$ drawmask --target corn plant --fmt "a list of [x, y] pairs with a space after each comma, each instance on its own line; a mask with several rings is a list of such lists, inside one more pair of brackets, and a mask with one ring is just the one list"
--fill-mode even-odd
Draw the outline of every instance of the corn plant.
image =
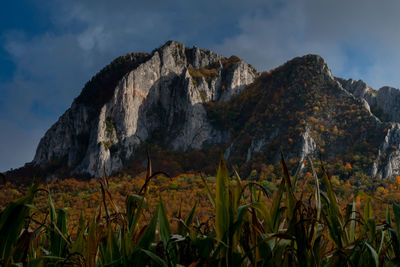
[[[149, 183], [159, 175], [169, 176], [161, 172], [152, 173], [151, 163], [148, 159], [146, 179], [140, 190], [128, 196], [122, 209], [114, 202], [105, 172], [99, 181], [102, 197], [95, 213], [87, 221], [81, 215], [76, 232], [72, 233], [68, 227], [68, 211], [61, 209], [55, 209], [50, 190], [40, 189], [48, 194], [48, 207], [46, 211], [40, 210], [32, 204], [39, 185], [33, 185], [24, 197], [10, 203], [0, 214], [0, 252], [1, 266], [226, 266], [400, 266], [400, 207], [395, 200], [387, 204], [385, 218], [376, 218], [372, 206], [372, 201], [381, 201], [360, 192], [365, 200], [363, 209], [357, 210], [354, 198], [342, 209], [335, 195], [329, 175], [322, 166], [319, 178], [310, 159], [312, 174], [300, 190], [298, 183], [303, 165], [302, 161], [293, 177], [289, 173], [283, 154], [281, 154], [282, 178], [278, 188], [271, 196], [260, 183], [243, 181], [235, 170], [230, 175], [223, 159], [219, 162], [215, 184], [215, 195], [208, 181], [203, 177], [204, 189], [215, 212], [207, 223], [200, 223], [196, 218], [197, 202], [185, 218], [180, 209], [175, 219], [177, 227], [173, 228], [167, 215], [164, 202], [160, 197], [156, 209], [151, 212], [148, 202]], [[35, 215], [44, 212], [41, 220]], [[146, 220], [145, 212], [153, 215]]]

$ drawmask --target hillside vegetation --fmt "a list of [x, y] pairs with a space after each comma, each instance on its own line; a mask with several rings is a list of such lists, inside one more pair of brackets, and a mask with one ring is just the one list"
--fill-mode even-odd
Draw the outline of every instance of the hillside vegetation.
[[[222, 130], [230, 131], [233, 137], [232, 146], [229, 161], [240, 166], [240, 173], [247, 175], [251, 170], [263, 171], [265, 163], [274, 164], [279, 162], [279, 151], [289, 151], [288, 156], [297, 162], [301, 154], [305, 133], [314, 140], [316, 147], [314, 151], [309, 151], [315, 158], [322, 158], [328, 170], [341, 179], [346, 179], [350, 176], [337, 167], [350, 163], [352, 167], [353, 175], [361, 178], [369, 175], [372, 164], [376, 159], [380, 145], [386, 134], [388, 125], [378, 124], [361, 102], [343, 90], [336, 81], [332, 79], [325, 63], [321, 57], [312, 55], [296, 58], [273, 70], [262, 74], [256, 81], [227, 103], [209, 102], [207, 106], [208, 115], [214, 126]], [[259, 150], [254, 150], [250, 160], [246, 158], [249, 154], [249, 149], [253, 147], [258, 143], [262, 144]]]

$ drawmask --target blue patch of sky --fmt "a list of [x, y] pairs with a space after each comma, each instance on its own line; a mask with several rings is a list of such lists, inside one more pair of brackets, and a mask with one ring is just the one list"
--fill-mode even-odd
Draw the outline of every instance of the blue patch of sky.
[[7, 51], [5, 50], [4, 46], [5, 36], [8, 32], [13, 31], [23, 32], [24, 35], [28, 38], [32, 37], [39, 33], [49, 30], [52, 25], [46, 10], [41, 7], [38, 2], [29, 0], [21, 1], [5, 1], [2, 5], [0, 12], [0, 82], [4, 82], [11, 81], [13, 72], [15, 71], [15, 66]]
[[[369, 52], [364, 48], [354, 46], [350, 45], [342, 45], [342, 49], [346, 57], [346, 63], [345, 70], [341, 73], [337, 74], [345, 78], [352, 78], [354, 79], [367, 78], [369, 68], [374, 64], [374, 60]], [[351, 77], [355, 72], [361, 76], [359, 77]]]
[[34, 100], [31, 104], [29, 109], [32, 115], [42, 118], [46, 118], [47, 117], [52, 118], [55, 116], [51, 115], [55, 112], [52, 109], [48, 108], [41, 102], [37, 100]]

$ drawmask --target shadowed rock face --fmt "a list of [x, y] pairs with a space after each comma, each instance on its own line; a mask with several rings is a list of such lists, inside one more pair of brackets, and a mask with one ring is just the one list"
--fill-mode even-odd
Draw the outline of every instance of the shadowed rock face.
[[288, 157], [301, 159], [321, 153], [329, 160], [353, 154], [364, 156], [360, 165], [368, 167], [363, 170], [371, 176], [388, 177], [400, 175], [400, 127], [400, 91], [386, 86], [376, 91], [362, 81], [346, 80], [334, 77], [323, 59], [315, 54], [296, 58], [269, 72], [260, 74], [253, 67], [236, 57], [226, 58], [211, 51], [197, 48], [186, 48], [181, 43], [170, 41], [150, 54], [137, 53], [118, 58], [92, 78], [69, 108], [47, 132], [40, 142], [32, 166], [39, 167], [51, 174], [61, 170], [69, 174], [88, 174], [92, 176], [100, 176], [105, 168], [107, 173], [119, 170], [138, 157], [138, 151], [149, 143], [156, 144], [166, 149], [186, 153], [220, 145], [224, 146], [223, 155], [233, 163], [248, 165], [254, 162], [275, 162], [281, 148]]
[[[104, 167], [107, 172], [120, 169], [125, 161], [135, 157], [135, 149], [151, 138], [156, 138], [171, 149], [186, 151], [190, 149], [199, 149], [205, 144], [223, 143], [229, 140], [230, 133], [216, 130], [208, 121], [203, 103], [211, 101], [229, 101], [231, 97], [237, 94], [247, 85], [252, 83], [259, 74], [252, 66], [236, 58], [227, 59], [210, 51], [197, 48], [185, 48], [181, 43], [170, 41], [163, 46], [153, 51], [151, 55], [134, 55], [124, 60], [140, 63], [131, 65], [132, 69], [125, 73], [113, 88], [104, 88], [110, 96], [98, 105], [96, 99], [103, 96], [94, 90], [92, 99], [85, 89], [72, 105], [47, 132], [40, 142], [33, 163], [44, 167], [54, 160], [63, 159], [73, 173], [87, 173], [93, 176], [101, 175]], [[86, 93], [84, 101], [81, 95]]]

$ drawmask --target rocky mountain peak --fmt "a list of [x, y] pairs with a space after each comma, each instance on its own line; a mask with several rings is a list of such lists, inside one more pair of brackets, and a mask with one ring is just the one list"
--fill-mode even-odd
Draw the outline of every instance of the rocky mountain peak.
[[252, 66], [236, 57], [226, 58], [213, 52], [195, 47], [187, 49], [181, 42], [169, 41], [149, 54], [143, 53], [131, 54], [118, 58], [102, 70], [86, 84], [81, 94], [71, 106], [47, 132], [40, 142], [33, 163], [47, 170], [64, 170], [69, 173], [87, 173], [92, 176], [101, 175], [103, 168], [108, 172], [119, 170], [129, 160], [135, 157], [135, 151], [148, 142], [154, 142], [163, 147], [176, 150], [200, 149], [206, 144], [220, 143], [229, 138], [229, 133], [218, 131], [208, 122], [207, 113], [203, 104], [210, 101], [227, 101], [254, 81], [259, 74]]
[[[300, 57], [297, 57], [290, 60], [281, 66], [275, 69], [275, 71], [282, 71], [293, 75], [307, 72], [308, 78], [312, 76], [316, 77], [320, 76], [324, 79], [330, 80], [333, 79], [332, 73], [327, 64], [321, 56], [312, 54], [311, 54]], [[301, 78], [306, 78], [305, 76]]]

